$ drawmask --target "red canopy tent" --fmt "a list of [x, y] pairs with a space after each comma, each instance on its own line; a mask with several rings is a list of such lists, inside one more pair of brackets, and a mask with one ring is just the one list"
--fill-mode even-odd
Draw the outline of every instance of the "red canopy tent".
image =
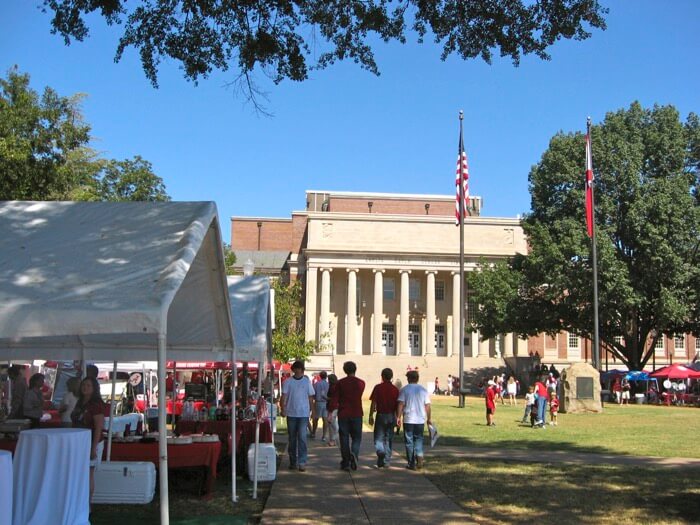
[[655, 371], [650, 374], [651, 377], [662, 378], [668, 378], [673, 380], [686, 379], [700, 379], [700, 372], [686, 366], [678, 364], [673, 364]]

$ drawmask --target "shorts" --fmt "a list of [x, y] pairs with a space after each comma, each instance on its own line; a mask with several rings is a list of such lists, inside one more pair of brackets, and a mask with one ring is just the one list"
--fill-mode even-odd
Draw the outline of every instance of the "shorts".
[[622, 393], [622, 399], [630, 400], [630, 391], [628, 390], [623, 390]]
[[104, 441], [100, 441], [97, 446], [96, 453], [96, 459], [90, 459], [90, 468], [94, 468], [98, 466], [102, 463], [102, 458], [104, 450]]
[[315, 409], [316, 418], [326, 418], [328, 414], [327, 407], [327, 402], [316, 402], [315, 406], [316, 410]]
[[495, 412], [495, 408], [491, 408], [487, 407], [486, 410], [486, 415], [493, 415]]

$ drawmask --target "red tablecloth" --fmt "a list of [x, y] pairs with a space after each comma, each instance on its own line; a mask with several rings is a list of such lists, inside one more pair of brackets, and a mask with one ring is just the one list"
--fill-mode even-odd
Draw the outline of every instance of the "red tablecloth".
[[[187, 445], [168, 445], [168, 464], [169, 468], [200, 466], [207, 467], [209, 471], [206, 484], [206, 492], [211, 493], [216, 475], [216, 470], [221, 450], [221, 442], [212, 443], [194, 443]], [[112, 443], [111, 460], [116, 461], [151, 461], [158, 469], [159, 463], [158, 442], [152, 443]]]
[[[255, 420], [245, 420], [236, 422], [236, 444], [237, 450], [241, 453], [247, 454], [248, 447], [255, 442]], [[260, 428], [259, 443], [272, 443], [272, 432], [269, 420], [260, 424]], [[228, 442], [229, 450], [232, 450], [232, 440], [229, 433]]]
[[0, 440], [0, 450], [10, 451], [10, 452], [14, 454], [17, 443], [17, 442], [18, 441], [14, 440], [2, 439], [4, 440]]

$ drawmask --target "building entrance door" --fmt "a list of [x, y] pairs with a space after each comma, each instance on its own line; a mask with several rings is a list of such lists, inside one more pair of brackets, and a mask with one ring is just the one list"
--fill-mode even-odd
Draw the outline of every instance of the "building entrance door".
[[421, 356], [420, 335], [420, 329], [419, 325], [409, 325], [409, 344], [410, 352], [411, 356]]
[[395, 328], [393, 324], [382, 324], [382, 346], [385, 355], [396, 355], [395, 336]]
[[446, 350], [445, 343], [445, 327], [442, 325], [435, 325], [435, 336], [436, 356], [447, 356]]

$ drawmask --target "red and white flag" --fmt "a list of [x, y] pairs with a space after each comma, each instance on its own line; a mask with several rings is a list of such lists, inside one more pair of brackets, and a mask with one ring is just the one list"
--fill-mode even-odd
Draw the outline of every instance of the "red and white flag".
[[462, 218], [467, 217], [467, 205], [469, 201], [469, 186], [468, 182], [469, 178], [469, 174], [467, 156], [463, 146], [461, 132], [460, 135], [460, 152], [458, 156], [456, 174], [456, 195], [455, 224], [460, 225], [460, 179], [463, 186], [463, 195], [464, 197], [462, 205]]
[[587, 233], [589, 237], [593, 237], [593, 222], [594, 218], [593, 201], [593, 188], [594, 178], [592, 160], [592, 152], [590, 130], [586, 136], [586, 190], [585, 197], [586, 215]]

